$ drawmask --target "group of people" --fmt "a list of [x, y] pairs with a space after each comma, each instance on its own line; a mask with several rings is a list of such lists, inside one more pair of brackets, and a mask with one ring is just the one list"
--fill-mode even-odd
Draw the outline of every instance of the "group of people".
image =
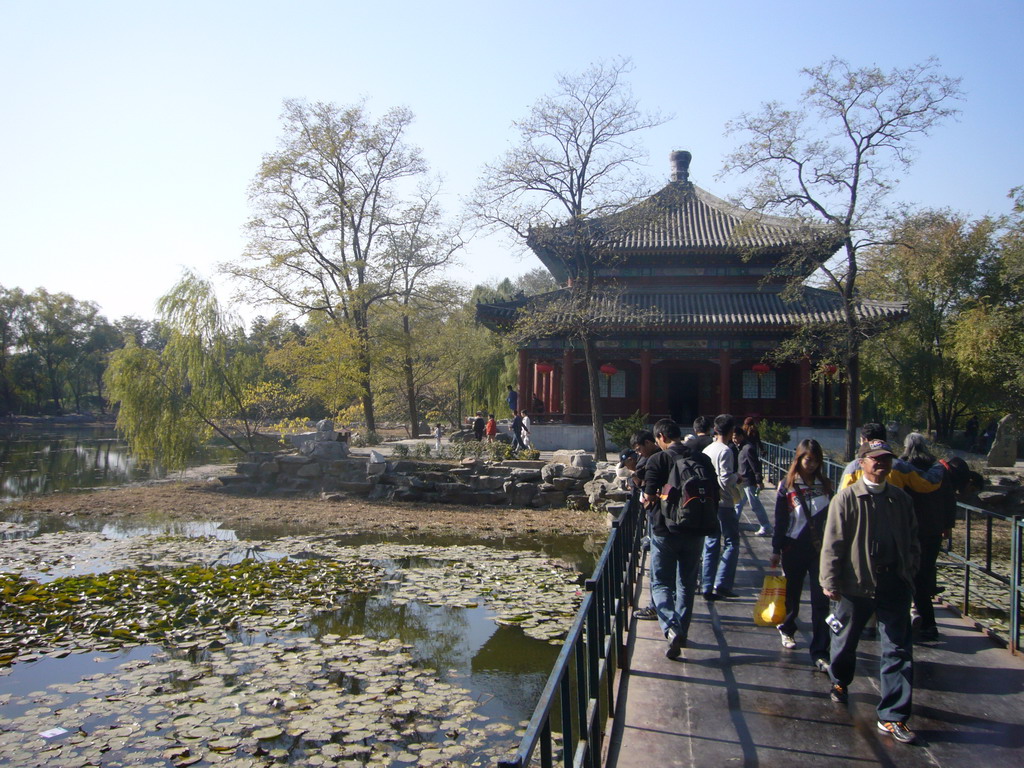
[[[883, 425], [864, 424], [857, 456], [847, 467], [836, 490], [825, 473], [822, 446], [813, 438], [799, 442], [791, 465], [778, 484], [773, 527], [757, 497], [763, 483], [756, 426], [751, 419], [737, 427], [732, 416], [724, 413], [712, 420], [700, 416], [694, 423], [694, 434], [682, 439], [679, 425], [669, 420], [658, 421], [651, 432], [638, 432], [632, 439], [634, 455], [622, 455], [647, 511], [652, 606], [634, 612], [636, 617], [657, 619], [667, 642], [665, 656], [677, 660], [685, 649], [697, 590], [709, 601], [735, 597], [734, 582], [739, 555], [739, 515], [749, 501], [759, 522], [758, 535], [772, 535], [771, 567], [781, 567], [786, 579], [786, 614], [777, 628], [783, 649], [795, 649], [801, 596], [807, 582], [811, 608], [809, 653], [814, 670], [828, 675], [830, 699], [845, 704], [855, 674], [857, 645], [870, 620], [876, 619], [880, 643], [881, 695], [877, 710], [879, 730], [906, 744], [916, 739], [906, 723], [911, 715], [914, 631], [922, 642], [938, 638], [932, 598], [937, 594], [936, 563], [943, 539], [949, 535], [956, 518], [956, 492], [982, 481], [961, 459], [936, 460], [922, 434], [909, 434], [901, 457], [890, 448]], [[707, 486], [718, 514], [687, 518], [688, 526], [672, 521], [680, 517], [666, 512], [665, 495], [685, 472], [697, 495]]]
[[[507, 386], [506, 403], [511, 411], [512, 419], [510, 426], [513, 438], [511, 448], [513, 452], [531, 448], [530, 430], [532, 425], [530, 417], [526, 410], [518, 408], [518, 395], [511, 385]], [[477, 411], [473, 424], [474, 437], [479, 443], [486, 439], [488, 443], [496, 441], [498, 433], [497, 421], [494, 413], [488, 414], [484, 411]]]

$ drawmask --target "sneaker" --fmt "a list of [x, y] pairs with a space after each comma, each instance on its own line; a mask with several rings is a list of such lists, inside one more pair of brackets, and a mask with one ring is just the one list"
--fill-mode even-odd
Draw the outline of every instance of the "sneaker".
[[796, 643], [795, 638], [791, 635], [786, 633], [781, 627], [777, 627], [780, 635], [782, 647], [788, 649], [792, 649], [796, 647]]
[[823, 658], [819, 658], [815, 660], [814, 665], [815, 671], [825, 674], [829, 674], [830, 672], [829, 661]]
[[760, 537], [768, 536], [772, 535], [772, 530], [764, 526], [760, 526], [755, 532], [754, 535]]
[[[830, 698], [832, 702], [843, 704], [847, 703], [848, 699], [848, 691], [846, 687], [835, 683], [831, 685], [830, 692]], [[879, 725], [881, 728], [881, 721]]]
[[669, 629], [666, 635], [668, 641], [668, 645], [665, 651], [665, 656], [671, 660], [675, 660], [680, 657], [682, 648], [685, 644], [685, 640], [681, 638], [674, 629]]
[[703, 597], [706, 601], [714, 601], [718, 599], [718, 596], [711, 590], [707, 590], [702, 593]]
[[894, 739], [902, 743], [909, 744], [914, 743], [916, 739], [916, 734], [908, 728], [905, 722], [897, 721], [878, 721], [877, 727], [880, 732], [888, 733], [892, 735]]
[[717, 587], [715, 590], [715, 593], [718, 598], [733, 598], [738, 597], [736, 593], [730, 589], [721, 587]]
[[657, 612], [653, 606], [648, 606], [634, 611], [633, 616], [640, 620], [652, 620], [657, 619]]

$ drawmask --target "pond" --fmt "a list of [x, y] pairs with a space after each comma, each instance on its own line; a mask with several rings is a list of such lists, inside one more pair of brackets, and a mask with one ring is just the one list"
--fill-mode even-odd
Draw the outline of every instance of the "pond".
[[[5, 597], [27, 627], [32, 606], [47, 600], [71, 601], [61, 639], [32, 644], [31, 633], [52, 627], [61, 615], [51, 612], [21, 635], [18, 660], [2, 670], [0, 764], [83, 765], [102, 756], [103, 765], [397, 765], [484, 765], [511, 748], [537, 700], [559, 650], [558, 641], [578, 605], [581, 574], [590, 572], [599, 543], [565, 537], [483, 546], [468, 540], [418, 538], [394, 544], [379, 537], [302, 536], [271, 529], [228, 530], [215, 523], [182, 524], [160, 519], [116, 523], [43, 515], [1, 516], [0, 571], [24, 577], [3, 587]], [[242, 599], [224, 598], [212, 585], [237, 577]], [[358, 572], [347, 588], [324, 587], [342, 567]], [[0, 661], [13, 645], [8, 615], [0, 629]], [[272, 584], [272, 595], [255, 598], [266, 610], [253, 610], [252, 586]], [[161, 614], [173, 602], [177, 621], [159, 630]], [[185, 604], [168, 591], [188, 588]], [[289, 562], [298, 572], [266, 570]], [[32, 601], [20, 604], [15, 594], [29, 595]], [[127, 586], [110, 586], [119, 577]]]
[[[102, 426], [75, 427], [38, 425], [25, 428], [0, 431], [0, 502], [32, 495], [122, 485], [164, 476], [160, 470], [141, 466], [128, 450], [128, 446], [112, 427]], [[237, 461], [240, 453], [230, 448], [205, 447], [193, 460], [191, 466]]]

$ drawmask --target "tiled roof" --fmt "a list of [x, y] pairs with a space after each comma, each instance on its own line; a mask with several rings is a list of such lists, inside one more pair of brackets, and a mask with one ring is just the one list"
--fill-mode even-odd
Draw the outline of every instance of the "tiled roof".
[[[841, 298], [838, 293], [809, 287], [802, 287], [796, 300], [784, 300], [780, 286], [767, 286], [761, 289], [725, 290], [689, 288], [663, 293], [634, 292], [599, 300], [599, 322], [610, 326], [692, 330], [742, 327], [750, 329], [784, 329], [810, 323], [830, 323], [842, 321]], [[568, 291], [564, 289], [530, 299], [477, 305], [477, 319], [491, 327], [510, 323], [519, 311], [534, 301], [544, 303], [567, 297]], [[859, 316], [865, 320], [898, 320], [907, 314], [907, 303], [863, 300], [859, 303]]]
[[738, 252], [753, 249], [783, 249], [825, 237], [828, 231], [820, 226], [811, 226], [794, 219], [756, 214], [733, 205], [689, 182], [672, 182], [634, 210], [637, 225], [627, 227], [624, 233], [615, 237], [615, 247], [619, 249], [642, 250], [683, 250], [689, 252]]

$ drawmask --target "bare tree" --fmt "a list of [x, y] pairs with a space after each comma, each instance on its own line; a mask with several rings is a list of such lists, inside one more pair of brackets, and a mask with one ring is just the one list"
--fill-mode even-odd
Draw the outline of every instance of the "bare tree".
[[393, 108], [377, 121], [372, 120], [362, 103], [344, 108], [331, 104], [286, 100], [283, 113], [284, 133], [280, 150], [265, 156], [249, 193], [255, 216], [249, 223], [250, 244], [242, 260], [225, 266], [225, 272], [241, 279], [262, 301], [286, 305], [304, 314], [323, 313], [334, 323], [352, 329], [360, 341], [358, 365], [363, 411], [368, 433], [375, 431], [371, 367], [370, 310], [375, 303], [391, 294], [391, 272], [378, 258], [387, 245], [385, 233], [402, 222], [398, 191], [402, 181], [427, 170], [419, 150], [406, 144], [405, 133], [414, 116], [405, 108]]
[[[794, 110], [775, 102], [764, 103], [756, 113], [745, 113], [727, 125], [727, 133], [743, 135], [745, 141], [727, 158], [724, 171], [753, 175], [753, 179], [740, 196], [747, 208], [766, 213], [783, 213], [826, 224], [834, 230], [843, 248], [836, 258], [820, 266], [821, 274], [843, 296], [843, 318], [840, 332], [832, 336], [840, 342], [838, 352], [846, 382], [846, 449], [851, 456], [856, 446], [856, 417], [860, 391], [859, 351], [866, 332], [857, 311], [859, 261], [862, 249], [878, 244], [884, 236], [887, 198], [914, 159], [914, 140], [959, 111], [952, 104], [962, 98], [959, 79], [942, 75], [936, 60], [886, 72], [876, 67], [853, 68], [845, 61], [835, 58], [802, 72], [811, 82]], [[808, 254], [800, 252], [793, 258], [804, 260]]]
[[595, 283], [596, 269], [614, 238], [608, 227], [617, 214], [638, 201], [646, 190], [638, 179], [638, 165], [646, 154], [639, 141], [639, 132], [665, 122], [660, 115], [642, 112], [624, 77], [633, 69], [628, 59], [594, 64], [580, 74], [558, 76], [556, 90], [536, 102], [525, 119], [513, 123], [519, 141], [495, 163], [486, 166], [470, 207], [476, 218], [486, 226], [504, 230], [557, 263], [567, 282], [568, 298], [547, 310], [556, 323], [537, 323], [537, 318], [524, 318], [519, 330], [523, 338], [556, 330], [580, 341], [587, 367], [596, 456], [605, 459], [604, 427], [598, 385], [598, 366], [593, 343], [599, 328], [594, 310], [601, 297]]

